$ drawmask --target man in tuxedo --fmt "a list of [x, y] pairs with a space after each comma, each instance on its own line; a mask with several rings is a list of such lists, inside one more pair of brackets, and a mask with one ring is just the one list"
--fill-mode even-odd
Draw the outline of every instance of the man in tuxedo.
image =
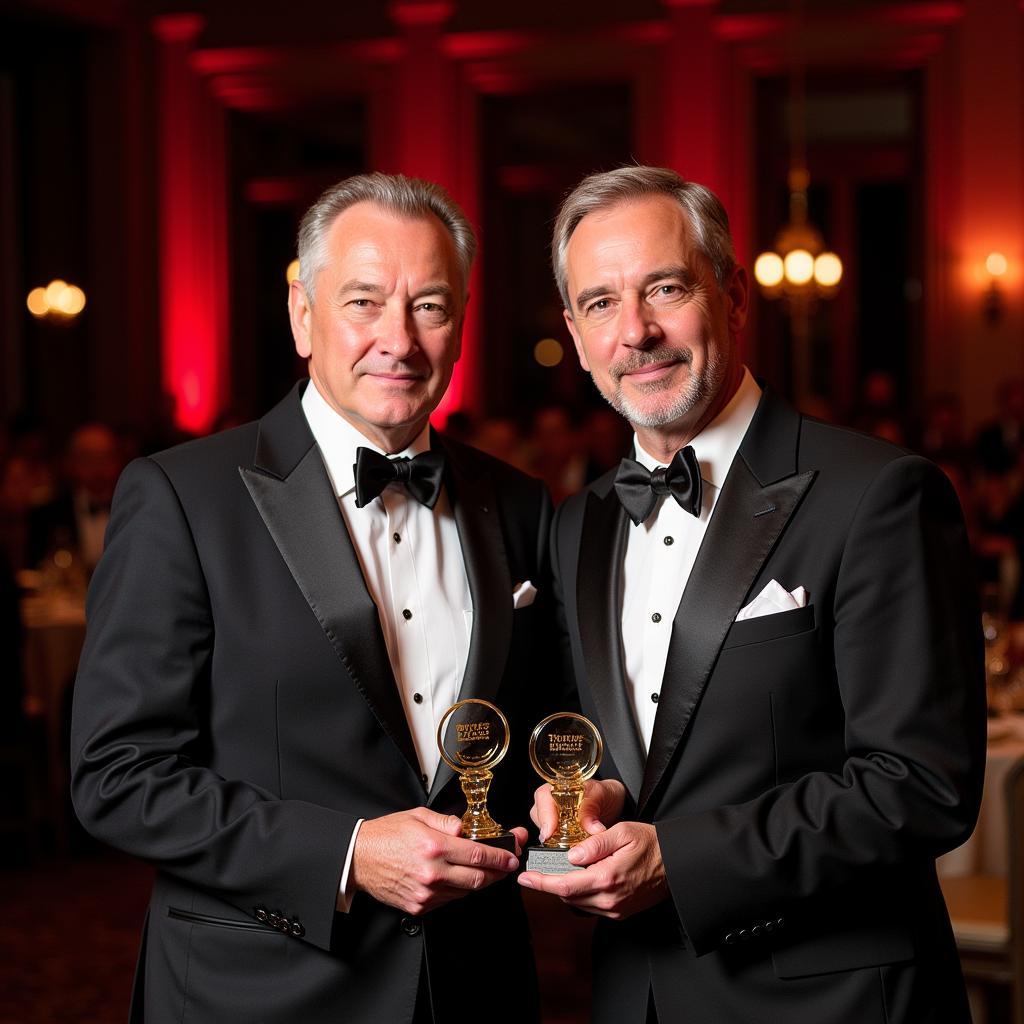
[[[373, 174], [342, 181], [308, 211], [299, 230], [300, 280], [290, 287], [289, 308], [297, 353], [308, 360], [310, 379], [259, 421], [136, 461], [123, 474], [115, 494], [106, 548], [89, 591], [87, 637], [76, 687], [72, 748], [75, 809], [92, 834], [158, 866], [133, 997], [133, 1020], [210, 1022], [448, 1021], [496, 1001], [527, 1021], [536, 1018], [535, 982], [525, 917], [511, 873], [518, 863], [513, 852], [460, 837], [460, 814], [467, 806], [453, 771], [440, 761], [434, 735], [444, 711], [460, 697], [491, 699], [509, 716], [515, 739], [531, 722], [529, 681], [540, 671], [550, 501], [542, 484], [487, 456], [432, 434], [427, 421], [450, 381], [459, 346], [475, 239], [465, 216], [439, 187], [419, 180]], [[525, 819], [530, 790], [507, 762], [497, 769], [489, 807], [505, 826]]]
[[[737, 349], [748, 301], [748, 275], [735, 263], [725, 210], [708, 190], [662, 168], [630, 167], [588, 177], [565, 201], [555, 225], [552, 260], [582, 368], [636, 432], [632, 456], [558, 509], [551, 534], [555, 597], [580, 703], [606, 739], [602, 778], [587, 784], [581, 823], [593, 834], [568, 854], [579, 870], [561, 876], [524, 872], [519, 881], [596, 915], [593, 1017], [608, 1022], [915, 1024], [968, 1021], [966, 997], [933, 859], [969, 836], [978, 809], [984, 763], [985, 715], [979, 628], [961, 513], [951, 486], [931, 463], [888, 444], [805, 418], [748, 374]], [[547, 787], [539, 788], [533, 813], [543, 838], [553, 832], [556, 816]]]
[[76, 555], [87, 573], [93, 570], [101, 554], [113, 491], [124, 464], [121, 444], [116, 434], [104, 424], [90, 423], [78, 427], [69, 438], [63, 464], [64, 488], [52, 501], [33, 510], [28, 517], [27, 562], [34, 568], [57, 548], [69, 549]]

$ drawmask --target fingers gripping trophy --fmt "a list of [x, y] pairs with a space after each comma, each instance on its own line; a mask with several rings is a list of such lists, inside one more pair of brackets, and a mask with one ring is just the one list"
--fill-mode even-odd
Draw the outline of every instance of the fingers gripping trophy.
[[506, 830], [491, 817], [486, 801], [493, 775], [491, 770], [503, 759], [509, 747], [509, 724], [504, 714], [494, 705], [483, 699], [467, 698], [450, 707], [441, 718], [437, 732], [437, 744], [442, 758], [460, 777], [461, 786], [467, 801], [467, 809], [462, 818], [462, 836], [516, 853], [515, 835]]
[[528, 849], [527, 869], [547, 873], [560, 874], [582, 869], [568, 861], [567, 854], [571, 848], [588, 837], [578, 821], [586, 781], [597, 772], [603, 753], [603, 744], [597, 728], [584, 716], [571, 712], [562, 712], [547, 717], [538, 724], [532, 733], [529, 748], [530, 759], [537, 774], [551, 785], [553, 798], [558, 811], [558, 824], [556, 829], [541, 846], [533, 846]]

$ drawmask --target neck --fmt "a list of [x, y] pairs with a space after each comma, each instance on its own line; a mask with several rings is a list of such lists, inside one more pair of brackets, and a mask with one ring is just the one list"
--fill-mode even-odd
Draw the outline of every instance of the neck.
[[355, 429], [383, 452], [390, 455], [403, 451], [418, 437], [428, 422], [429, 416], [424, 417], [413, 423], [387, 428], [381, 428], [341, 412], [342, 417], [348, 421]]
[[694, 417], [657, 427], [648, 427], [633, 425], [638, 441], [646, 452], [661, 463], [668, 464], [678, 450], [686, 446], [717, 417], [737, 393], [743, 378], [743, 365], [737, 360], [733, 360], [718, 390], [707, 405], [700, 409], [693, 410]]

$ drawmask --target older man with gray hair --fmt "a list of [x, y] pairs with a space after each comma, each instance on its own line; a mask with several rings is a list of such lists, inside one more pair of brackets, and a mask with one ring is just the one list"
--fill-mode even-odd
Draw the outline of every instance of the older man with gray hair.
[[[459, 698], [485, 698], [500, 706], [519, 735], [534, 718], [529, 687], [544, 653], [546, 546], [551, 505], [544, 486], [502, 463], [431, 433], [427, 420], [448, 386], [459, 351], [475, 238], [465, 216], [438, 186], [405, 177], [371, 174], [342, 181], [314, 203], [299, 229], [300, 279], [290, 287], [289, 308], [296, 351], [308, 362], [310, 375], [260, 421], [136, 461], [123, 474], [114, 499], [106, 550], [89, 589], [87, 640], [76, 685], [72, 746], [74, 807], [92, 834], [157, 866], [133, 1000], [132, 1021], [214, 1024], [451, 1021], [495, 1006], [520, 1020], [536, 1019], [536, 990], [525, 918], [511, 874], [525, 829], [504, 850], [459, 835], [465, 799], [435, 740], [439, 719]], [[511, 826], [526, 813], [516, 765], [502, 765], [490, 794], [493, 817]]]
[[[519, 882], [596, 915], [594, 1019], [605, 1024], [753, 1024], [962, 1024], [969, 1016], [951, 930], [936, 878], [934, 858], [967, 838], [976, 819], [984, 765], [985, 701], [978, 611], [962, 514], [950, 483], [934, 464], [894, 446], [804, 417], [749, 373], [738, 350], [749, 297], [747, 274], [735, 261], [725, 210], [711, 191], [665, 168], [627, 167], [585, 179], [563, 204], [554, 231], [553, 257], [567, 324], [583, 368], [635, 432], [632, 457], [560, 506], [552, 530], [554, 590], [581, 705], [606, 740], [602, 779], [588, 783], [581, 817], [591, 835], [567, 854], [576, 871], [559, 876], [526, 871]], [[543, 837], [553, 832], [557, 816], [547, 787], [540, 788], [533, 813]]]

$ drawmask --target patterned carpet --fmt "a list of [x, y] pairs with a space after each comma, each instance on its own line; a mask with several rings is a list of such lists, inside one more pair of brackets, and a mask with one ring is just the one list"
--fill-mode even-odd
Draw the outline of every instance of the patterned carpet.
[[[126, 1019], [138, 940], [152, 877], [150, 867], [117, 853], [95, 850], [66, 860], [45, 860], [30, 868], [0, 868], [0, 1024], [122, 1024]], [[589, 934], [592, 922], [570, 915], [560, 903], [526, 892], [541, 980], [545, 1024], [581, 1024], [589, 1014]]]
[[0, 1024], [123, 1024], [126, 1018], [138, 939], [150, 888], [151, 870], [137, 861], [110, 853], [61, 861], [47, 861], [29, 869], [6, 869], [0, 876], [3, 912], [0, 918]]

